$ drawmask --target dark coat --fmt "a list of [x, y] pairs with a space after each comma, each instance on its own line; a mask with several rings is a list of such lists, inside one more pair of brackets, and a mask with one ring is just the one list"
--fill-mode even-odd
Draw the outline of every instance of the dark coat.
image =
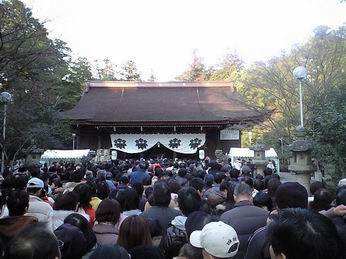
[[238, 252], [239, 258], [244, 258], [247, 249], [249, 237], [258, 229], [266, 225], [266, 221], [269, 214], [269, 212], [265, 210], [255, 206], [249, 201], [242, 201], [237, 203], [234, 208], [226, 212], [221, 215], [220, 220], [233, 227], [237, 232], [240, 243]]
[[266, 226], [257, 230], [251, 238], [250, 238], [246, 254], [245, 259], [269, 259], [271, 258], [269, 252], [269, 245], [266, 239], [267, 232], [267, 228]]

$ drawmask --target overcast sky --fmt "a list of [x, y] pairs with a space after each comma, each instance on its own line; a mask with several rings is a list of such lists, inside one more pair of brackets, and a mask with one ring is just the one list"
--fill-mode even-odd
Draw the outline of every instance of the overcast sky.
[[282, 50], [288, 51], [293, 44], [305, 42], [312, 33], [313, 29], [321, 24], [336, 28], [346, 22], [346, 3], [340, 3], [340, 0], [100, 0], [96, 1], [88, 0], [24, 0], [28, 7], [33, 8], [34, 16], [42, 21], [48, 21], [46, 26], [50, 32], [50, 37], [63, 39], [77, 56], [82, 56], [91, 60], [109, 58], [113, 63], [120, 64], [130, 59], [135, 61], [143, 75], [142, 79], [147, 79], [152, 70], [158, 80], [166, 81], [171, 80], [187, 68], [192, 59], [195, 48], [198, 55], [203, 57], [205, 62], [210, 65], [217, 63], [228, 52], [236, 52], [249, 64], [257, 60], [266, 60], [275, 55], [279, 55]]

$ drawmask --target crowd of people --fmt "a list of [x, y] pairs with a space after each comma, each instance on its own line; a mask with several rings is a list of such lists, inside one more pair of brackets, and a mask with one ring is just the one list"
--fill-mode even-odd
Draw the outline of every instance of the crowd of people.
[[5, 170], [1, 184], [0, 208], [0, 258], [19, 259], [77, 259], [81, 258], [100, 259], [151, 259], [216, 259], [220, 258], [253, 259], [341, 259], [346, 257], [346, 180], [341, 180], [336, 189], [327, 188], [322, 182], [313, 182], [309, 191], [297, 182], [281, 182], [280, 177], [268, 166], [264, 171], [264, 175], [256, 175], [244, 165], [233, 166], [227, 162], [178, 160], [163, 159], [149, 160], [118, 160], [102, 164], [85, 163], [77, 165], [60, 161], [48, 166], [23, 166], [12, 172]]

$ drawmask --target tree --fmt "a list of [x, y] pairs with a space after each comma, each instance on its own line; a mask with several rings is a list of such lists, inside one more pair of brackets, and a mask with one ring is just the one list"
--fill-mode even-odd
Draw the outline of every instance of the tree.
[[20, 155], [22, 150], [38, 145], [42, 148], [63, 147], [69, 143], [69, 126], [59, 120], [58, 111], [66, 106], [62, 105], [70, 96], [70, 91], [73, 87], [74, 98], [67, 102], [71, 104], [77, 100], [80, 78], [78, 78], [74, 65], [70, 66], [70, 50], [63, 41], [50, 39], [43, 23], [33, 17], [30, 9], [26, 8], [22, 2], [17, 0], [7, 0], [0, 7], [0, 75], [1, 91], [7, 91], [13, 94], [13, 102], [9, 105], [6, 143], [2, 139], [0, 147], [5, 148], [6, 161], [14, 160]]
[[342, 101], [344, 97], [346, 74], [346, 26], [342, 26], [337, 30], [331, 30], [327, 27], [321, 26], [315, 30], [315, 34], [306, 44], [295, 46], [289, 54], [285, 53], [278, 57], [272, 59], [266, 63], [256, 63], [246, 70], [246, 75], [241, 82], [242, 86], [239, 90], [248, 102], [262, 108], [267, 107], [275, 110], [269, 124], [264, 124], [260, 130], [265, 141], [270, 144], [278, 145], [277, 138], [284, 138], [287, 142], [291, 142], [293, 138], [293, 130], [299, 123], [299, 101], [298, 82], [292, 77], [292, 70], [299, 65], [304, 65], [309, 73], [308, 80], [303, 83], [304, 99], [305, 126], [311, 138], [316, 144], [315, 154], [316, 158], [327, 163], [332, 163], [336, 165], [335, 177], [340, 176], [345, 166], [345, 142], [342, 140], [346, 138], [345, 124], [341, 122], [344, 118], [344, 106]]
[[116, 71], [116, 65], [115, 65], [107, 58], [105, 58], [102, 62], [95, 60], [96, 69], [97, 73], [97, 79], [102, 80], [110, 81], [114, 80], [118, 80], [116, 74], [115, 69]]
[[177, 80], [190, 81], [194, 81], [209, 80], [210, 77], [213, 72], [213, 68], [206, 68], [206, 66], [203, 62], [203, 59], [197, 55], [196, 51], [194, 51], [194, 55], [193, 60], [188, 69], [180, 75], [176, 77]]
[[238, 81], [241, 76], [241, 73], [244, 68], [244, 63], [243, 61], [237, 54], [233, 53], [227, 53], [221, 63], [219, 64], [213, 72], [210, 77], [210, 80], [219, 81], [234, 81], [232, 82]]
[[121, 75], [121, 80], [130, 81], [141, 81], [141, 76], [134, 61], [130, 60], [124, 63], [119, 74]]

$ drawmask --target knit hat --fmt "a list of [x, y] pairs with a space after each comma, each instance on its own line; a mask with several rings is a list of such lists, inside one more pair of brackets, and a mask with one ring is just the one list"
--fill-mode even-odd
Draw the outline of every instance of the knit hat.
[[291, 208], [307, 208], [308, 206], [308, 193], [304, 186], [303, 186], [297, 182], [287, 182], [282, 184], [281, 184], [276, 191], [275, 195], [277, 207], [280, 209]]
[[215, 257], [222, 258], [229, 258], [233, 257], [237, 254], [239, 245], [239, 240], [236, 231], [230, 226], [220, 221], [218, 222], [212, 222], [204, 226], [201, 231], [195, 231], [191, 234], [190, 238], [190, 242], [192, 246], [199, 248], [203, 248], [206, 252]]

